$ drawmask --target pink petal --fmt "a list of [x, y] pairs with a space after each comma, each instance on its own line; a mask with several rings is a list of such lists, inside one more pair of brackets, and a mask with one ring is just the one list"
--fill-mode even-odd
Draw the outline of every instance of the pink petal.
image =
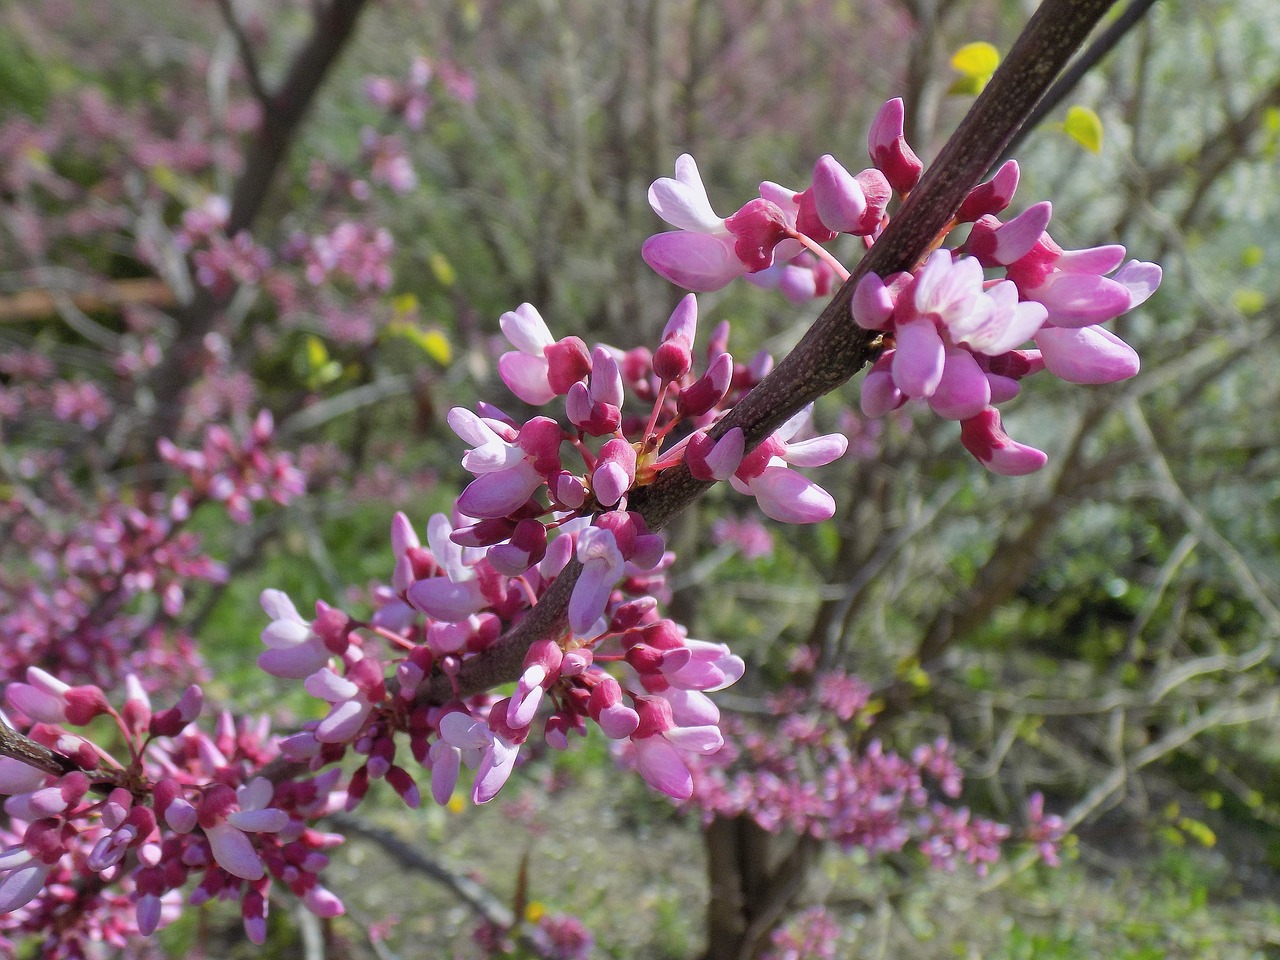
[[994, 473], [1007, 476], [1025, 475], [1040, 470], [1048, 460], [1043, 452], [1012, 440], [1003, 429], [998, 411], [989, 408], [978, 415], [961, 423], [961, 440], [966, 449], [986, 467]]
[[1041, 350], [1046, 369], [1051, 373], [1068, 382], [1084, 384], [1104, 384], [1126, 379], [1137, 374], [1141, 363], [1135, 350], [1113, 333], [1097, 325], [1075, 329], [1051, 327], [1042, 328], [1036, 336], [1036, 341]]
[[891, 366], [894, 383], [907, 397], [927, 397], [934, 392], [942, 376], [945, 357], [943, 342], [932, 320], [920, 319], [896, 325], [896, 347]]
[[942, 417], [953, 420], [962, 420], [975, 416], [986, 408], [990, 400], [990, 388], [986, 375], [969, 351], [959, 348], [947, 349], [943, 375], [937, 389], [928, 401], [931, 408]]
[[333, 705], [328, 715], [320, 722], [315, 731], [316, 739], [322, 743], [343, 743], [353, 738], [360, 730], [372, 709], [372, 704], [359, 700], [349, 700]]
[[694, 158], [686, 153], [677, 158], [675, 166], [675, 178], [660, 178], [652, 184], [648, 192], [648, 199], [651, 207], [665, 222], [683, 230], [707, 233], [723, 228], [723, 222], [714, 212], [711, 206]]
[[494, 736], [492, 748], [486, 752], [477, 771], [473, 792], [473, 801], [478, 804], [486, 803], [497, 794], [510, 776], [519, 752], [519, 747], [509, 743], [502, 738]]
[[671, 687], [660, 694], [670, 705], [673, 720], [676, 724], [687, 727], [718, 724], [720, 717], [720, 711], [713, 701], [701, 691], [687, 690]]
[[1124, 245], [1112, 244], [1078, 250], [1063, 251], [1054, 264], [1057, 269], [1065, 272], [1099, 274], [1109, 273], [1121, 264], [1125, 255]]
[[814, 467], [828, 464], [843, 456], [848, 446], [848, 438], [841, 434], [828, 434], [806, 440], [787, 444], [784, 459], [791, 465], [801, 467]]
[[554, 340], [545, 322], [536, 308], [528, 303], [523, 303], [514, 311], [509, 311], [502, 314], [499, 321], [500, 327], [509, 342], [523, 353], [535, 357], [542, 357], [545, 346], [550, 346]]
[[889, 289], [877, 274], [868, 273], [856, 285], [851, 302], [851, 312], [854, 320], [861, 328], [872, 330], [889, 330], [894, 307], [894, 300]]
[[864, 379], [861, 388], [860, 407], [864, 415], [870, 418], [876, 418], [900, 407], [906, 402], [907, 398], [896, 386], [892, 375], [888, 369], [873, 370]]
[[516, 351], [512, 351], [503, 354], [499, 359], [498, 365], [499, 375], [510, 391], [523, 401], [533, 406], [541, 406], [555, 397], [556, 393], [548, 383], [549, 362], [543, 357]]
[[274, 833], [282, 830], [289, 824], [289, 815], [283, 810], [272, 808], [264, 809], [233, 812], [227, 816], [227, 822], [241, 831]]
[[429, 752], [431, 771], [431, 781], [432, 795], [439, 806], [447, 805], [453, 794], [460, 771], [461, 750], [439, 739], [432, 746]]
[[612, 739], [623, 739], [628, 737], [638, 728], [639, 718], [637, 711], [621, 703], [601, 709], [598, 723], [605, 735]]
[[679, 749], [703, 755], [715, 754], [723, 745], [723, 738], [721, 732], [717, 726], [708, 725], [692, 727], [678, 727], [667, 730], [663, 735], [667, 740]]
[[1093, 274], [1058, 273], [1051, 276], [1046, 284], [1032, 293], [1033, 298], [1046, 306], [1049, 312], [1048, 321], [1060, 327], [1080, 327], [1105, 322], [1125, 312], [1130, 306], [1131, 296], [1127, 287], [1111, 279]]
[[797, 472], [784, 467], [773, 466], [765, 468], [762, 474], [751, 481], [749, 486], [761, 510], [768, 516], [780, 522], [802, 524], [819, 522], [829, 519], [834, 515], [835, 505], [833, 498], [824, 490]]
[[569, 623], [576, 636], [585, 636], [603, 614], [614, 585], [623, 572], [598, 559], [586, 562], [571, 594], [568, 610]]
[[307, 643], [288, 648], [270, 649], [260, 654], [257, 660], [259, 668], [274, 676], [286, 679], [304, 679], [326, 664], [329, 658], [328, 652], [322, 645]]
[[272, 589], [265, 589], [260, 595], [260, 603], [263, 609], [272, 620], [292, 620], [301, 622], [302, 620], [290, 598], [280, 590]]
[[478, 518], [499, 518], [509, 515], [526, 503], [531, 495], [543, 484], [543, 479], [528, 461], [522, 461], [514, 467], [480, 476], [470, 483], [459, 497], [457, 503], [458, 509], [468, 516]]
[[683, 288], [696, 292], [709, 292], [721, 289], [734, 279], [746, 273], [746, 267], [734, 253], [732, 236], [675, 231], [650, 236], [642, 246], [642, 256], [652, 269], [665, 279]]
[[1032, 250], [1046, 229], [1050, 220], [1052, 211], [1051, 202], [1043, 201], [1030, 207], [1021, 214], [1002, 225], [995, 232], [996, 244], [993, 258], [1000, 264], [1009, 264], [1018, 260]]
[[824, 155], [815, 164], [813, 182], [813, 196], [818, 216], [827, 228], [838, 233], [857, 231], [867, 207], [866, 198], [857, 180], [831, 155]]
[[415, 582], [409, 588], [406, 595], [410, 603], [416, 608], [437, 620], [454, 623], [464, 620], [484, 607], [486, 603], [478, 581], [472, 580], [457, 584], [445, 577], [434, 577]]
[[234, 876], [251, 881], [261, 879], [265, 873], [265, 868], [263, 863], [246, 834], [226, 821], [204, 830], [214, 858], [223, 869]]
[[1115, 274], [1112, 279], [1126, 287], [1131, 293], [1130, 309], [1142, 304], [1157, 290], [1162, 278], [1162, 271], [1159, 265], [1153, 263], [1131, 260]]
[[662, 736], [653, 736], [633, 742], [635, 749], [638, 770], [647, 783], [654, 788], [676, 799], [688, 799], [693, 793], [693, 781], [688, 769], [678, 751]]
[[10, 872], [0, 883], [0, 915], [11, 913], [21, 908], [35, 898], [42, 888], [51, 868], [41, 863], [37, 863]]

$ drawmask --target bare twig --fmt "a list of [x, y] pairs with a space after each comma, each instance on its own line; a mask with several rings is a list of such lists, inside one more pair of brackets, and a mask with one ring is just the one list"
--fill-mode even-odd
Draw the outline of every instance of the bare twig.
[[224, 20], [235, 41], [247, 81], [254, 96], [264, 111], [270, 111], [273, 105], [271, 96], [263, 82], [257, 56], [249, 39], [235, 12], [232, 0], [217, 0]]

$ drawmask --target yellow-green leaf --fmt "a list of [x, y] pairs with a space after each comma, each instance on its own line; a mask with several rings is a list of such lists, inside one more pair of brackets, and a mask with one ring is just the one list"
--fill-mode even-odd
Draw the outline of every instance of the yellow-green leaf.
[[993, 74], [1000, 62], [1000, 56], [997, 48], [988, 42], [976, 41], [965, 45], [955, 52], [951, 59], [951, 66], [965, 76], [984, 80]]
[[1250, 316], [1258, 313], [1266, 306], [1266, 296], [1262, 291], [1250, 288], [1242, 288], [1235, 291], [1232, 298], [1234, 307], [1243, 315]]
[[1090, 152], [1099, 153], [1102, 147], [1103, 129], [1101, 120], [1095, 112], [1087, 107], [1074, 106], [1069, 109], [1063, 125], [1064, 132]]
[[417, 346], [439, 365], [448, 366], [452, 359], [452, 349], [449, 341], [443, 332], [435, 328], [425, 329], [405, 320], [394, 320], [386, 326], [386, 335], [404, 338]]
[[391, 302], [393, 312], [397, 319], [410, 315], [417, 314], [419, 303], [415, 294], [411, 293], [406, 293], [394, 297]]
[[455, 271], [448, 259], [442, 253], [436, 252], [431, 254], [428, 260], [429, 267], [438, 282], [443, 286], [447, 288], [452, 286], [456, 278]]
[[1262, 263], [1264, 258], [1264, 249], [1259, 245], [1250, 245], [1245, 247], [1241, 254], [1241, 265], [1247, 268], [1256, 266]]
[[1184, 817], [1179, 820], [1178, 825], [1186, 834], [1194, 839], [1204, 847], [1213, 847], [1216, 843], [1216, 834], [1207, 824], [1195, 819]]
[[953, 96], [977, 96], [984, 88], [990, 77], [981, 77], [963, 76], [958, 78], [948, 87], [947, 94]]
[[314, 335], [309, 335], [306, 340], [305, 345], [307, 366], [310, 371], [314, 371], [324, 366], [329, 359], [329, 355], [326, 347], [322, 340]]

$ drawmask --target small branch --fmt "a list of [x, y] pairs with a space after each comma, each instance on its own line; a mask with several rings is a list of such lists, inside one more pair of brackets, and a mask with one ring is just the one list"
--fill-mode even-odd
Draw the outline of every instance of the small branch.
[[345, 834], [361, 837], [377, 845], [403, 868], [422, 874], [446, 888], [484, 921], [502, 930], [512, 931], [522, 947], [536, 955], [551, 960], [555, 955], [526, 934], [517, 932], [515, 928], [522, 918], [518, 917], [492, 893], [468, 877], [451, 871], [388, 829], [376, 826], [361, 818], [344, 813], [333, 813], [326, 818]]
[[256, 54], [249, 39], [237, 17], [231, 0], [218, 0], [223, 18], [236, 43], [241, 61], [246, 73], [246, 78], [254, 97], [263, 109], [264, 116], [272, 110], [272, 98], [264, 84]]
[[1011, 157], [1026, 136], [1073, 91], [1083, 77], [1114, 48], [1127, 33], [1140, 22], [1156, 0], [1132, 0], [1129, 6], [1072, 62], [1068, 68], [1049, 89], [993, 166], [998, 166]]
[[6, 756], [55, 776], [59, 777], [73, 771], [80, 770], [80, 766], [68, 757], [30, 739], [14, 730], [3, 717], [0, 717], [0, 755]]

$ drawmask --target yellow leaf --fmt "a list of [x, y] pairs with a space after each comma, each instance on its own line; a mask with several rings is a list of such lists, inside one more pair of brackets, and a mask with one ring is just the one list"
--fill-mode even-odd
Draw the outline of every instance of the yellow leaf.
[[1256, 266], [1263, 262], [1264, 256], [1264, 251], [1262, 247], [1258, 245], [1249, 245], [1242, 250], [1241, 259], [1242, 266], [1246, 268]]
[[1090, 152], [1099, 153], [1102, 147], [1103, 129], [1101, 120], [1095, 112], [1087, 107], [1074, 106], [1069, 109], [1063, 125], [1064, 132]]
[[977, 41], [965, 45], [955, 52], [951, 59], [951, 66], [967, 77], [985, 80], [993, 74], [1000, 62], [1000, 56], [996, 47], [984, 41]]
[[308, 369], [314, 371], [325, 365], [329, 358], [328, 350], [321, 339], [311, 334], [306, 340], [305, 346]]
[[423, 332], [421, 340], [422, 349], [434, 360], [442, 366], [448, 366], [452, 358], [451, 344], [441, 331], [432, 329]]

